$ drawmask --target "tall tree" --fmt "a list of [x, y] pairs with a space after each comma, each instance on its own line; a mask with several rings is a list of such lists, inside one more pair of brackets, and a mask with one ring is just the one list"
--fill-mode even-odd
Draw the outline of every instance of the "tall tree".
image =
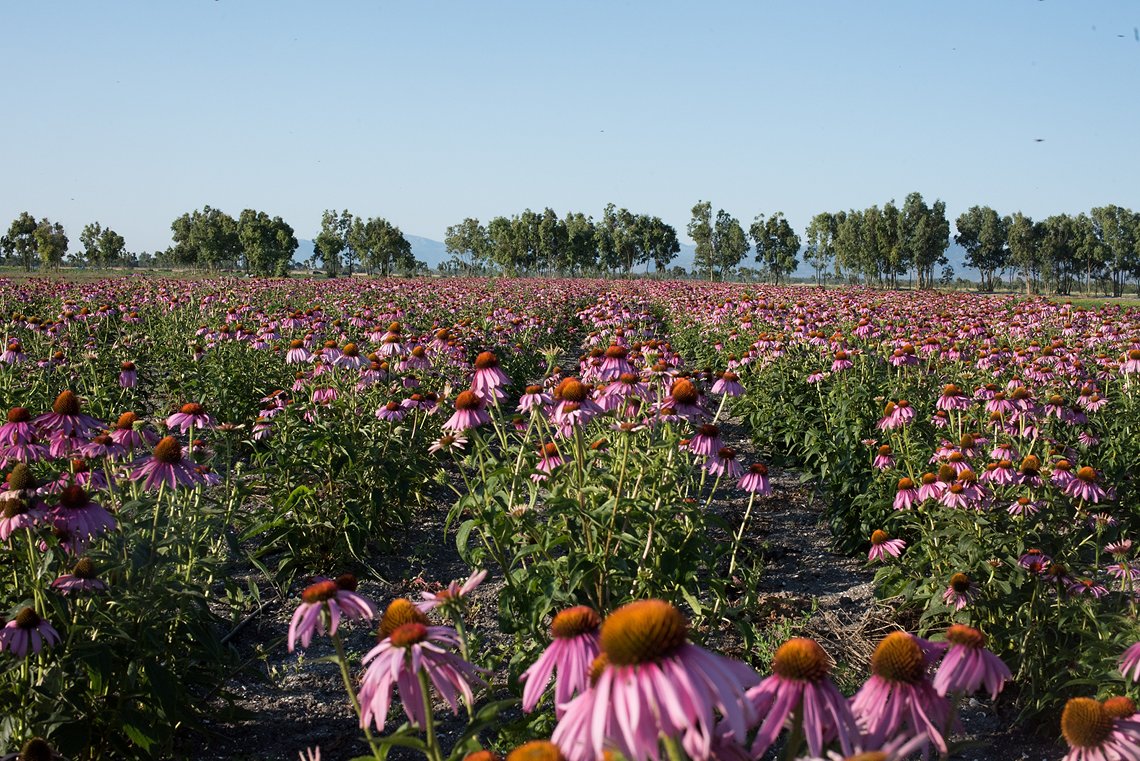
[[566, 254], [569, 243], [569, 237], [565, 222], [561, 219], [557, 215], [550, 207], [544, 209], [538, 224], [539, 258], [542, 268], [547, 271], [559, 270], [566, 259]]
[[1122, 296], [1125, 285], [1129, 277], [1140, 277], [1140, 216], [1128, 209], [1114, 205], [1092, 208], [1091, 215], [1097, 236], [1108, 254], [1107, 267], [1111, 282], [1113, 296]]
[[395, 269], [406, 270], [413, 267], [415, 261], [410, 244], [399, 229], [383, 218], [370, 218], [366, 221], [356, 217], [348, 234], [349, 245], [359, 254], [362, 263], [369, 274], [379, 271], [382, 276], [387, 277]]
[[1031, 218], [1018, 211], [1008, 217], [1007, 230], [1007, 237], [1011, 261], [1020, 271], [1025, 284], [1026, 294], [1038, 291], [1041, 265], [1040, 252], [1041, 231]]
[[635, 227], [636, 217], [626, 208], [619, 209], [611, 202], [604, 208], [602, 220], [596, 226], [596, 235], [599, 263], [603, 269], [611, 272], [620, 271], [628, 274], [638, 262], [639, 254]]
[[810, 222], [805, 232], [806, 241], [805, 260], [814, 270], [817, 284], [822, 284], [822, 273], [829, 269], [835, 258], [835, 243], [837, 216], [825, 211], [814, 216]]
[[487, 231], [476, 218], [466, 218], [460, 223], [451, 226], [447, 228], [444, 241], [446, 249], [455, 259], [463, 271], [469, 271], [481, 262], [488, 258], [488, 249], [490, 244]]
[[42, 267], [46, 269], [58, 269], [67, 251], [69, 241], [62, 224], [57, 222], [53, 223], [48, 218], [42, 218], [33, 233], [33, 235]]
[[36, 240], [34, 235], [38, 225], [34, 217], [26, 211], [20, 214], [11, 224], [6, 234], [0, 238], [0, 246], [5, 258], [19, 263], [25, 271], [31, 270], [35, 263], [38, 250]]
[[638, 252], [637, 260], [646, 264], [652, 262], [658, 273], [665, 271], [680, 250], [680, 246], [675, 229], [656, 216], [638, 215], [635, 222], [634, 231]]
[[173, 244], [171, 254], [175, 262], [210, 269], [214, 269], [225, 264], [236, 265], [242, 256], [242, 245], [238, 237], [237, 222], [226, 213], [207, 205], [202, 210], [184, 214], [171, 224]]
[[834, 243], [836, 252], [836, 273], [850, 282], [857, 282], [864, 271], [863, 260], [865, 247], [864, 212], [852, 209], [837, 215]]
[[1043, 277], [1055, 293], [1069, 294], [1078, 272], [1078, 259], [1077, 254], [1080, 243], [1080, 232], [1076, 219], [1068, 214], [1059, 214], [1048, 217], [1041, 222], [1042, 234], [1040, 246]]
[[1007, 230], [1005, 220], [990, 207], [975, 205], [958, 217], [955, 223], [957, 231], [953, 239], [966, 250], [966, 264], [980, 271], [980, 288], [985, 291], [994, 291], [995, 274], [1006, 266], [1009, 253], [1007, 245]]
[[947, 263], [945, 252], [949, 244], [949, 224], [945, 214], [945, 204], [940, 199], [928, 206], [919, 192], [913, 192], [906, 197], [899, 218], [899, 241], [904, 258], [914, 267], [916, 274], [916, 285], [920, 288], [932, 288], [934, 284], [933, 272], [935, 265]]
[[264, 212], [245, 208], [240, 214], [237, 226], [239, 239], [247, 268], [254, 274], [286, 276], [294, 253], [299, 246], [293, 228], [277, 216], [271, 218]]
[[712, 244], [714, 252], [714, 264], [718, 267], [721, 280], [730, 275], [733, 271], [739, 265], [751, 247], [748, 238], [739, 221], [724, 210], [718, 210], [712, 234]]
[[565, 218], [565, 225], [567, 233], [566, 257], [563, 263], [557, 265], [560, 271], [571, 274], [596, 268], [598, 259], [598, 254], [595, 225], [592, 218], [579, 213], [568, 213]]
[[775, 284], [779, 285], [782, 276], [790, 275], [796, 269], [801, 240], [781, 213], [777, 212], [766, 219], [763, 214], [757, 215], [750, 228], [751, 237], [756, 249], [756, 259], [772, 277]]
[[94, 266], [103, 268], [110, 267], [124, 258], [125, 244], [125, 239], [113, 230], [109, 228], [103, 228], [98, 221], [85, 226], [80, 235], [80, 241], [83, 246], [83, 256], [87, 263]]
[[699, 201], [691, 210], [692, 217], [687, 227], [687, 234], [695, 242], [694, 271], [712, 280], [715, 265], [715, 254], [713, 246], [713, 231], [711, 202]]
[[339, 275], [342, 268], [342, 255], [348, 246], [348, 233], [351, 228], [354, 217], [347, 209], [338, 214], [335, 210], [325, 210], [322, 214], [321, 229], [314, 241], [314, 258], [320, 261], [326, 272], [331, 278]]

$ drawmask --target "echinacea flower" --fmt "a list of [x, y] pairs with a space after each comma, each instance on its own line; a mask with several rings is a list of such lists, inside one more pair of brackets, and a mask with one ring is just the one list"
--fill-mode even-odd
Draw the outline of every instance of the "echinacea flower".
[[709, 473], [717, 477], [735, 478], [741, 475], [742, 469], [736, 458], [738, 453], [731, 447], [720, 447], [714, 454], [710, 455], [706, 463], [706, 468]]
[[771, 490], [768, 475], [768, 469], [763, 463], [753, 463], [743, 475], [738, 484], [739, 488], [744, 491], [764, 496], [771, 495]]
[[744, 388], [739, 382], [739, 377], [735, 372], [729, 371], [724, 371], [710, 389], [711, 393], [734, 397], [744, 395]]
[[651, 599], [627, 604], [607, 617], [601, 628], [601, 653], [595, 666], [597, 677], [592, 686], [569, 703], [551, 738], [571, 761], [584, 761], [602, 758], [605, 749], [616, 749], [628, 759], [660, 759], [660, 740], [678, 741], [692, 760], [701, 761], [710, 757], [717, 728], [715, 710], [734, 737], [742, 739], [758, 717], [745, 692], [760, 681], [752, 668], [687, 643], [687, 623], [677, 608], [661, 600]]
[[942, 646], [922, 640], [908, 633], [899, 631], [890, 634], [879, 643], [871, 659], [872, 675], [851, 700], [852, 711], [868, 743], [879, 744], [896, 737], [925, 734], [942, 754], [948, 750], [942, 733], [948, 725], [951, 708], [949, 700], [939, 695], [927, 678], [928, 665], [942, 652]]
[[6, 651], [16, 658], [24, 658], [30, 654], [37, 654], [46, 646], [51, 646], [60, 643], [60, 637], [57, 631], [32, 608], [26, 607], [19, 611], [14, 619], [8, 622], [0, 631], [0, 651]]
[[1070, 749], [1062, 761], [1135, 761], [1140, 758], [1140, 723], [1131, 718], [1113, 716], [1104, 704], [1091, 698], [1077, 697], [1067, 701], [1061, 717], [1061, 731]]
[[1078, 469], [1074, 477], [1064, 485], [1063, 490], [1065, 494], [1075, 499], [1079, 499], [1096, 504], [1106, 498], [1107, 494], [1104, 488], [1097, 483], [1098, 479], [1097, 471], [1093, 467], [1085, 466]]
[[462, 585], [457, 581], [451, 581], [447, 587], [438, 593], [421, 592], [422, 601], [416, 604], [417, 608], [425, 613], [438, 608], [451, 609], [451, 612], [458, 612], [457, 608], [465, 604], [465, 598], [479, 586], [487, 576], [487, 570], [475, 570]]
[[715, 425], [709, 424], [705, 424], [698, 427], [696, 434], [691, 438], [688, 447], [693, 453], [707, 457], [710, 456], [721, 447], [721, 442], [719, 428]]
[[457, 433], [461, 433], [467, 430], [490, 422], [490, 417], [485, 408], [485, 401], [475, 391], [465, 390], [457, 395], [455, 402], [455, 413], [442, 425], [443, 429]]
[[872, 532], [870, 539], [871, 545], [868, 555], [868, 561], [884, 560], [887, 555], [898, 558], [906, 545], [906, 541], [899, 539], [892, 539], [884, 530], [878, 529]]
[[77, 395], [68, 389], [58, 395], [52, 407], [52, 412], [41, 415], [35, 418], [34, 423], [44, 434], [55, 434], [75, 438], [85, 438], [101, 427], [101, 422], [82, 412], [81, 403]]
[[747, 693], [758, 715], [766, 715], [751, 748], [752, 757], [759, 758], [772, 746], [790, 717], [794, 716], [796, 724], [803, 733], [810, 753], [818, 757], [825, 746], [837, 740], [844, 753], [850, 754], [860, 735], [847, 701], [829, 678], [831, 662], [819, 643], [807, 638], [794, 638], [784, 643], [777, 649], [772, 662], [773, 675], [768, 677]]
[[956, 610], [962, 610], [973, 598], [975, 594], [971, 580], [966, 574], [958, 572], [952, 575], [948, 586], [943, 595], [943, 600], [946, 605], [952, 607]]
[[1134, 682], [1140, 681], [1140, 642], [1136, 642], [1127, 648], [1120, 658], [1120, 671], [1126, 680]]
[[920, 501], [919, 496], [919, 491], [916, 487], [914, 481], [908, 477], [903, 477], [898, 480], [896, 494], [893, 501], [893, 510], [907, 510], [911, 508]]
[[123, 388], [134, 388], [137, 384], [137, 370], [133, 362], [129, 361], [125, 361], [121, 363], [121, 369], [119, 377], [119, 385]]
[[555, 615], [551, 625], [552, 642], [539, 657], [519, 678], [524, 684], [522, 708], [527, 714], [535, 709], [553, 674], [555, 678], [554, 706], [557, 718], [561, 719], [565, 711], [565, 705], [578, 694], [585, 691], [589, 685], [590, 666], [599, 653], [599, 628], [602, 620], [594, 610], [586, 606], [577, 606], [561, 611]]
[[171, 415], [165, 420], [168, 428], [185, 432], [192, 428], [201, 430], [217, 427], [214, 418], [207, 413], [203, 405], [199, 403], [187, 403], [182, 406], [178, 412]]
[[402, 706], [409, 721], [418, 728], [426, 725], [424, 688], [429, 682], [456, 714], [460, 695], [469, 707], [473, 702], [473, 686], [483, 684], [479, 669], [452, 652], [459, 646], [458, 636], [454, 629], [444, 626], [430, 626], [414, 621], [399, 625], [364, 657], [365, 671], [359, 693], [362, 728], [373, 724], [381, 731], [387, 720], [393, 688], [398, 687]]
[[686, 378], [680, 378], [672, 383], [669, 395], [661, 402], [661, 408], [671, 408], [677, 416], [692, 420], [701, 418], [706, 413], [700, 402], [700, 393], [692, 381]]
[[65, 529], [68, 534], [87, 539], [108, 530], [114, 530], [117, 525], [115, 518], [100, 505], [92, 500], [86, 490], [77, 483], [61, 490], [58, 504], [48, 512], [47, 520], [57, 527]]
[[107, 587], [105, 583], [97, 577], [97, 570], [90, 558], [84, 557], [78, 560], [73, 568], [71, 573], [60, 576], [51, 583], [51, 588], [56, 590], [63, 594], [74, 592], [93, 592], [104, 591]]
[[449, 452], [454, 451], [458, 452], [463, 450], [468, 441], [465, 437], [453, 434], [444, 434], [428, 447], [428, 451], [434, 453], [445, 451]]
[[302, 602], [292, 617], [287, 638], [288, 651], [293, 652], [298, 639], [302, 647], [308, 647], [314, 633], [323, 634], [325, 630], [325, 615], [328, 619], [328, 631], [330, 636], [336, 634], [342, 615], [349, 619], [372, 619], [375, 615], [375, 608], [371, 602], [356, 593], [356, 578], [349, 574], [345, 574], [335, 580], [321, 580], [305, 588], [301, 594]]
[[184, 458], [182, 444], [173, 436], [166, 436], [155, 445], [152, 456], [137, 461], [130, 477], [134, 481], [142, 481], [143, 489], [154, 490], [163, 485], [171, 489], [186, 486], [197, 486], [202, 480], [194, 468], [194, 463]]
[[1011, 672], [1001, 659], [985, 648], [986, 638], [981, 632], [971, 627], [953, 623], [946, 633], [946, 638], [951, 644], [938, 669], [933, 680], [933, 686], [939, 695], [961, 694], [970, 695], [983, 686], [995, 700], [1005, 682], [1012, 678]]

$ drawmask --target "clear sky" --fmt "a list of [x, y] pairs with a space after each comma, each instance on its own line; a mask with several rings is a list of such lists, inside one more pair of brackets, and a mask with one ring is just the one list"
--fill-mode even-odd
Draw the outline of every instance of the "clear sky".
[[0, 226], [24, 211], [64, 223], [76, 248], [82, 225], [97, 220], [125, 235], [129, 251], [165, 248], [173, 218], [209, 203], [236, 215], [246, 206], [283, 216], [303, 238], [315, 235], [324, 208], [347, 208], [361, 216], [384, 216], [410, 234], [440, 239], [452, 222], [551, 207], [599, 216], [606, 202], [661, 216], [683, 235], [693, 203], [704, 198], [748, 224], [756, 214], [782, 210], [800, 232], [814, 213], [900, 201], [912, 189], [946, 201], [951, 220], [974, 203], [1038, 217], [1111, 203], [1140, 209], [1140, 4], [1135, 1], [997, 0], [930, 2], [525, 1], [386, 2], [206, 0], [105, 2], [7, 2], [0, 5], [0, 57], [5, 107], [0, 113]]

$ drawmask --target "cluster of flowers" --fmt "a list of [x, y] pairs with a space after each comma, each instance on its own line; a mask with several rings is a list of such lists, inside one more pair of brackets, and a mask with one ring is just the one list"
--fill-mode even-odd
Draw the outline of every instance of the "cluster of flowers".
[[[815, 641], [801, 637], [787, 641], [775, 653], [772, 675], [763, 679], [747, 666], [690, 643], [686, 618], [668, 602], [652, 599], [627, 604], [604, 618], [584, 605], [560, 611], [551, 622], [551, 643], [521, 678], [523, 711], [534, 712], [554, 680], [553, 703], [558, 722], [547, 748], [570, 761], [602, 759], [614, 750], [629, 759], [660, 758], [662, 750], [683, 752], [690, 758], [760, 758], [788, 728], [786, 739], [805, 758], [820, 758], [832, 747], [846, 755], [883, 750], [891, 759], [931, 747], [945, 754], [957, 699], [980, 690], [995, 698], [1011, 675], [1002, 662], [985, 648], [985, 636], [970, 627], [953, 625], [942, 642], [933, 642], [899, 631], [885, 637], [871, 661], [871, 677], [851, 699], [844, 698], [829, 678], [831, 660]], [[378, 644], [363, 658], [366, 668], [359, 691], [361, 728], [384, 729], [394, 689], [411, 726], [431, 731], [423, 694], [430, 684], [455, 712], [461, 699], [470, 707], [476, 690], [486, 687], [486, 672], [467, 662], [461, 635], [453, 627], [430, 624], [426, 613], [441, 607], [451, 615], [462, 615], [462, 601], [484, 577], [479, 572], [461, 586], [454, 583], [440, 595], [428, 595], [418, 605], [402, 598], [392, 601], [380, 617]], [[305, 589], [289, 631], [289, 645], [308, 646], [314, 633], [335, 633], [342, 618], [373, 619], [376, 606], [355, 592], [355, 579], [343, 577], [336, 580], [321, 580]]]

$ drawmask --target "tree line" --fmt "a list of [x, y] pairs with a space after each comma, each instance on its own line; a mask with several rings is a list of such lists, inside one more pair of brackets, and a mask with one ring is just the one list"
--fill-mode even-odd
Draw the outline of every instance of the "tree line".
[[[703, 200], [693, 206], [686, 231], [695, 244], [693, 275], [709, 279], [759, 276], [778, 284], [794, 274], [801, 258], [814, 270], [816, 281], [856, 282], [896, 288], [905, 276], [921, 289], [936, 285], [935, 268], [941, 266], [943, 283], [953, 278], [946, 254], [952, 236], [943, 200], [928, 204], [918, 192], [907, 195], [900, 207], [893, 200], [864, 209], [819, 213], [811, 219], [801, 238], [781, 212], [756, 215], [747, 230], [734, 215]], [[1017, 285], [1029, 293], [1070, 294], [1075, 288], [1121, 295], [1132, 280], [1140, 292], [1140, 213], [1113, 204], [1078, 214], [1057, 214], [1037, 221], [1018, 211], [1004, 217], [988, 206], [973, 206], [956, 218], [953, 239], [964, 249], [966, 265], [978, 271], [981, 290]], [[485, 224], [471, 217], [447, 228], [444, 243], [451, 259], [439, 268], [451, 274], [564, 275], [630, 275], [642, 267], [673, 276], [689, 274], [672, 264], [681, 249], [676, 230], [657, 216], [633, 212], [610, 203], [599, 220], [578, 211], [560, 215], [550, 208], [493, 218]], [[22, 212], [0, 238], [0, 254], [7, 265], [54, 270], [64, 263], [94, 267], [163, 265], [216, 269], [242, 269], [258, 275], [285, 275], [299, 246], [292, 227], [280, 217], [245, 208], [237, 218], [208, 206], [179, 216], [171, 223], [172, 246], [152, 254], [128, 252], [122, 235], [96, 221], [84, 227], [79, 239], [82, 247], [68, 255], [69, 239], [61, 223]], [[362, 270], [370, 274], [425, 272], [400, 229], [382, 217], [359, 217], [348, 211], [325, 210], [308, 267], [322, 268], [331, 276]], [[753, 252], [756, 268], [746, 259]]]

